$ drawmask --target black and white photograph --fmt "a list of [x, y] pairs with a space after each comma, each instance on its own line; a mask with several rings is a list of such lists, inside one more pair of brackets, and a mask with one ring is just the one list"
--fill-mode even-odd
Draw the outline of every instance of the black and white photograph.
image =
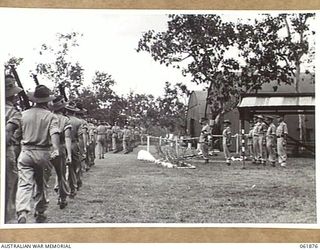
[[0, 51], [2, 70], [1, 83], [1, 122], [1, 225], [12, 228], [35, 224], [62, 226], [75, 225], [89, 226], [109, 225], [211, 226], [246, 225], [318, 227], [317, 198], [315, 108], [316, 56], [317, 14], [312, 11], [203, 11], [50, 9], [0, 8], [1, 29], [3, 36]]

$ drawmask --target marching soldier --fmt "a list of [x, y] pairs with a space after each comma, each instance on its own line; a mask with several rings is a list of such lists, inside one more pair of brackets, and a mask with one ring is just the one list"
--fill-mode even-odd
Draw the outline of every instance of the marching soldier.
[[278, 159], [281, 167], [286, 167], [287, 156], [286, 149], [287, 140], [288, 130], [287, 125], [284, 121], [284, 116], [282, 115], [278, 117], [278, 126], [276, 130], [277, 142], [277, 147]]
[[94, 119], [90, 119], [90, 122], [88, 122], [88, 137], [89, 145], [87, 150], [87, 154], [88, 158], [87, 159], [87, 163], [90, 169], [95, 163], [95, 148], [97, 136], [97, 132], [95, 124]]
[[118, 135], [120, 132], [120, 127], [119, 127], [117, 122], [115, 122], [113, 127], [112, 128], [112, 147], [113, 153], [117, 153], [119, 151], [118, 147], [117, 143], [118, 145]]
[[5, 222], [7, 222], [11, 216], [15, 214], [15, 202], [17, 186], [18, 177], [17, 162], [16, 163], [17, 156], [15, 152], [14, 144], [13, 140], [15, 132], [21, 127], [21, 114], [15, 107], [13, 103], [15, 95], [16, 95], [23, 90], [16, 86], [14, 78], [10, 74], [5, 77], [5, 93], [6, 101], [5, 105], [6, 123], [6, 160], [5, 183]]
[[202, 127], [199, 139], [200, 147], [200, 148], [202, 152], [203, 157], [205, 161], [205, 163], [208, 163], [209, 161], [209, 154], [208, 149], [209, 151], [209, 145], [208, 136], [209, 136], [211, 131], [210, 127], [208, 123], [208, 119], [206, 118], [201, 118], [200, 123], [202, 126]]
[[[35, 183], [35, 192], [34, 201], [36, 222], [41, 223], [46, 221], [46, 217], [45, 212], [48, 206], [47, 192], [47, 182], [51, 173], [52, 165], [51, 160], [59, 156], [59, 133], [58, 120], [55, 114], [49, 111], [48, 106], [48, 102], [52, 101], [54, 97], [50, 95], [50, 91], [45, 85], [38, 85], [34, 91], [28, 94], [29, 99], [36, 104], [34, 107], [22, 112], [21, 124], [22, 130], [21, 152], [18, 161], [18, 187], [16, 197], [16, 209], [18, 217], [18, 223], [26, 223], [26, 219], [27, 213], [31, 211], [31, 200]], [[52, 145], [53, 151], [50, 153]]]
[[269, 116], [266, 117], [266, 122], [269, 124], [268, 129], [266, 135], [266, 143], [269, 161], [273, 167], [275, 166], [276, 158], [276, 127], [273, 122], [273, 117]]
[[231, 157], [229, 147], [230, 149], [231, 143], [231, 127], [230, 129], [231, 122], [228, 120], [224, 120], [223, 125], [224, 123], [224, 129], [222, 134], [223, 138], [223, 150], [227, 165], [231, 165]]
[[112, 130], [110, 124], [107, 124], [106, 139], [106, 152], [108, 152], [112, 150]]
[[[76, 116], [81, 120], [81, 128], [79, 131], [79, 143], [81, 159], [81, 164], [80, 175], [82, 175], [82, 171], [88, 171], [89, 168], [86, 161], [87, 157], [88, 140], [88, 124], [86, 120], [85, 121], [84, 116], [87, 111], [83, 106], [81, 102], [80, 104], [79, 101], [76, 105], [79, 110], [80, 111], [76, 112]], [[80, 181], [78, 188], [82, 186], [82, 182]]]
[[260, 163], [264, 165], [266, 165], [267, 152], [266, 145], [266, 134], [268, 127], [266, 123], [264, 121], [264, 117], [261, 115], [259, 115], [258, 117], [257, 115], [258, 121], [260, 124], [259, 128], [258, 129], [259, 147], [260, 159]]
[[128, 154], [130, 151], [130, 144], [131, 136], [131, 132], [127, 125], [124, 126], [123, 137], [123, 150], [124, 154]]
[[72, 149], [71, 134], [72, 126], [70, 122], [70, 118], [64, 115], [64, 111], [65, 109], [66, 103], [63, 96], [57, 96], [53, 101], [51, 107], [50, 105], [51, 110], [55, 113], [58, 119], [58, 123], [60, 134], [60, 139], [59, 156], [55, 158], [52, 162], [55, 168], [57, 176], [57, 187], [59, 197], [58, 198], [58, 204], [61, 210], [67, 206], [67, 202], [66, 198], [70, 193], [67, 177], [67, 166], [70, 166], [72, 159]]
[[98, 126], [97, 129], [97, 143], [99, 159], [104, 159], [104, 154], [105, 150], [104, 149], [105, 145], [105, 141], [107, 130], [106, 126], [105, 126], [104, 122], [100, 121]]
[[70, 102], [65, 106], [66, 112], [70, 120], [70, 123], [72, 127], [71, 132], [71, 157], [72, 159], [71, 164], [69, 167], [69, 176], [68, 180], [69, 180], [70, 193], [69, 197], [74, 198], [76, 194], [76, 190], [80, 189], [79, 185], [81, 186], [82, 182], [81, 181], [81, 158], [79, 142], [79, 136], [82, 124], [82, 121], [76, 117], [76, 112], [79, 112], [79, 110], [74, 102]]

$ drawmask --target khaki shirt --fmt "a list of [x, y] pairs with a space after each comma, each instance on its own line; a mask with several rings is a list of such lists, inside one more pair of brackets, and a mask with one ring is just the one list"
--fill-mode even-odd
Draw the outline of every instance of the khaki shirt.
[[105, 135], [107, 131], [107, 127], [104, 125], [99, 125], [97, 128], [97, 134], [100, 135]]
[[21, 145], [30, 145], [46, 147], [51, 147], [51, 136], [56, 133], [60, 133], [58, 119], [56, 115], [51, 112], [47, 109], [35, 107], [31, 107], [33, 108], [26, 110], [22, 112], [21, 124], [22, 132], [22, 138]]
[[268, 129], [268, 127], [266, 123], [262, 122], [258, 128], [258, 134], [261, 135], [265, 135]]
[[56, 115], [58, 119], [58, 125], [60, 133], [60, 142], [61, 144], [65, 143], [65, 138], [64, 133], [67, 129], [71, 129], [72, 131], [72, 126], [70, 122], [70, 118], [62, 114], [56, 114]]
[[106, 137], [108, 140], [111, 139], [112, 135], [112, 129], [110, 128], [108, 128], [106, 132]]
[[132, 134], [131, 135], [131, 130], [129, 129], [124, 129], [123, 132], [123, 140], [129, 139], [130, 138]]
[[205, 142], [207, 140], [207, 136], [210, 134], [210, 130], [211, 130], [209, 125], [206, 125], [202, 127], [199, 140], [200, 144], [201, 142]]
[[72, 125], [71, 135], [71, 139], [73, 142], [78, 140], [79, 136], [79, 130], [81, 130], [80, 128], [82, 124], [82, 121], [78, 118], [74, 116], [69, 116], [71, 127]]
[[11, 123], [19, 127], [20, 127], [21, 117], [21, 112], [20, 112], [14, 107], [13, 103], [7, 101], [5, 105], [6, 123], [6, 124]]
[[279, 136], [284, 136], [284, 134], [288, 134], [287, 124], [283, 121], [278, 125], [278, 126], [276, 130], [276, 135]]
[[21, 112], [16, 109], [13, 104], [13, 103], [7, 101], [5, 105], [6, 123], [7, 124], [11, 123], [15, 125], [16, 125], [16, 129], [10, 141], [10, 144], [18, 145], [20, 143], [21, 137]]
[[223, 138], [223, 143], [229, 143], [231, 138], [231, 129], [229, 126], [224, 129], [222, 134]]
[[92, 123], [88, 123], [88, 132], [89, 138], [91, 141], [94, 140], [94, 136], [97, 132], [96, 126]]
[[259, 134], [260, 126], [261, 128], [261, 123], [260, 122], [256, 122], [254, 125], [253, 130], [253, 136], [257, 136]]
[[86, 120], [79, 118], [78, 118], [81, 122], [81, 127], [78, 131], [79, 139], [83, 134], [83, 133], [88, 131], [88, 124]]
[[266, 135], [269, 137], [273, 137], [276, 136], [276, 126], [272, 123], [271, 123], [268, 128]]

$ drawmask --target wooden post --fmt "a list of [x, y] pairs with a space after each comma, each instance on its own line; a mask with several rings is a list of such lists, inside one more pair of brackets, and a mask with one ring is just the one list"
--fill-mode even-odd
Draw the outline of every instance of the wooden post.
[[150, 137], [148, 134], [147, 139], [147, 151], [150, 152]]

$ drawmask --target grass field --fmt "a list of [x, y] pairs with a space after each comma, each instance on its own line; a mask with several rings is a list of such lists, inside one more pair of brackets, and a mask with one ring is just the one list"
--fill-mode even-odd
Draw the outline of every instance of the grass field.
[[[141, 147], [135, 149], [133, 153], [127, 155], [119, 154], [107, 154], [105, 159], [96, 161], [96, 166], [82, 176], [84, 184], [74, 200], [69, 200], [69, 204], [64, 210], [60, 210], [56, 204], [56, 197], [51, 187], [50, 194], [50, 205], [48, 211], [48, 223], [54, 223], [316, 223], [316, 196], [315, 173], [315, 160], [308, 158], [290, 158], [287, 168], [255, 165], [247, 162], [244, 169], [241, 162], [235, 162], [230, 166], [220, 163], [213, 162], [208, 164], [194, 163], [197, 167], [196, 169], [168, 169], [157, 165], [136, 160], [137, 154]], [[34, 222], [31, 217], [30, 222]]]

